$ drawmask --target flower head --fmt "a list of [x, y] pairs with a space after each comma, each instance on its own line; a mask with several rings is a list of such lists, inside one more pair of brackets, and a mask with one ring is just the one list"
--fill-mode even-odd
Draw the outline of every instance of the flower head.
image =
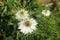
[[28, 18], [29, 14], [28, 16], [28, 11], [24, 10], [26, 9], [23, 9], [19, 10], [16, 14], [16, 18], [19, 20]]
[[51, 10], [43, 10], [42, 13], [44, 16], [49, 16], [51, 12], [49, 11]]
[[49, 3], [44, 6], [48, 7], [51, 7], [53, 4], [54, 3]]
[[35, 29], [36, 31], [36, 27], [37, 23], [35, 19], [34, 21], [33, 17], [32, 19], [28, 19], [24, 20], [17, 24], [19, 25], [18, 29], [22, 30], [20, 31], [23, 32], [25, 34], [32, 33]]

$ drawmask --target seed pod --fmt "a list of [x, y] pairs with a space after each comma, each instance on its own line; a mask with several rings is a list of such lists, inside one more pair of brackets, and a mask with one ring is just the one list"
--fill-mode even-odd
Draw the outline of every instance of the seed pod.
[[37, 3], [42, 3], [40, 4], [44, 5], [51, 2], [51, 3], [55, 3], [59, 0], [36, 0]]
[[4, 2], [2, 1], [4, 0], [0, 0], [0, 3]]

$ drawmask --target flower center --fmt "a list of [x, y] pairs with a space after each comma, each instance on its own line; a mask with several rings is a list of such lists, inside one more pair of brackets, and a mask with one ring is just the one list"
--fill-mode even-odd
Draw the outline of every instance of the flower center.
[[26, 21], [25, 24], [25, 26], [29, 27], [31, 25], [30, 22], [31, 21]]
[[20, 15], [22, 18], [24, 16], [24, 12], [21, 12]]

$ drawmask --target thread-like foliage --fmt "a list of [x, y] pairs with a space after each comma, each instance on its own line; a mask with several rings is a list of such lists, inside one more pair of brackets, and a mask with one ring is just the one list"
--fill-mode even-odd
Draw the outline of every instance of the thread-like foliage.
[[[58, 2], [54, 10], [52, 8], [51, 13], [52, 14], [48, 17], [46, 17], [41, 14], [42, 10], [43, 10], [46, 8], [40, 4], [39, 4], [34, 0], [3, 0], [1, 4], [0, 2], [0, 40], [60, 40], [60, 2]], [[21, 31], [17, 29], [18, 27], [18, 23], [19, 21], [15, 18], [15, 14], [16, 14], [18, 10], [22, 9], [23, 8], [27, 10], [28, 10], [29, 13], [28, 13], [30, 16], [31, 17], [35, 19], [36, 19], [37, 23], [38, 23], [37, 26], [37, 30], [30, 34], [25, 35], [21, 32], [18, 31]], [[50, 10], [50, 7], [49, 8]]]

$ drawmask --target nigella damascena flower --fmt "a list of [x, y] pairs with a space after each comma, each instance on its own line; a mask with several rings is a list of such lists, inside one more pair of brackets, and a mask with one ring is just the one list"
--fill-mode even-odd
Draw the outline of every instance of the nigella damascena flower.
[[43, 10], [42, 13], [44, 16], [50, 16], [51, 13], [50, 10]]
[[20, 29], [21, 32], [25, 34], [32, 33], [35, 29], [36, 31], [36, 27], [37, 23], [35, 19], [31, 18], [31, 19], [22, 20], [19, 24], [18, 22], [19, 27], [17, 28]]
[[18, 19], [19, 20], [28, 18], [29, 14], [28, 16], [28, 11], [24, 10], [26, 9], [23, 9], [19, 10], [16, 14], [16, 19]]

